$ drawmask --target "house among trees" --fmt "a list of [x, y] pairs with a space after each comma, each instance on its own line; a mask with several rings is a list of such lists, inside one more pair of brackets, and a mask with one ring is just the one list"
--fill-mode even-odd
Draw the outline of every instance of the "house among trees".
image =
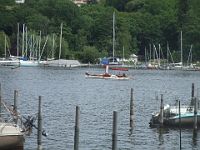
[[76, 5], [81, 6], [83, 4], [87, 4], [89, 0], [73, 0], [73, 1]]
[[25, 3], [25, 0], [15, 0], [15, 2], [20, 4], [21, 3]]
[[86, 4], [98, 2], [98, 0], [72, 0], [76, 5], [81, 6], [82, 4]]

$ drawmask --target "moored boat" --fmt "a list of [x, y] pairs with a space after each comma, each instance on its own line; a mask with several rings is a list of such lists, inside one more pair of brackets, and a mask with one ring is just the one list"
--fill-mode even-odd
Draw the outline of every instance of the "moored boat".
[[87, 72], [86, 71], [85, 75], [87, 78], [91, 78], [104, 79], [112, 79], [123, 80], [127, 80], [131, 78], [129, 77], [124, 74], [120, 75], [119, 73], [119, 75], [115, 75], [106, 73], [102, 74], [90, 74]]
[[[168, 126], [178, 127], [180, 122], [179, 122], [181, 119], [181, 126], [193, 127], [194, 123], [194, 106], [181, 106], [180, 109], [180, 117], [179, 114], [179, 108], [178, 106], [174, 106], [166, 105], [164, 106], [163, 117], [163, 126]], [[158, 126], [162, 123], [160, 121], [161, 113], [162, 112], [154, 112], [152, 115], [152, 117], [149, 123], [150, 127], [153, 127]], [[197, 110], [197, 117], [198, 123], [197, 121], [198, 127], [200, 124], [200, 111], [198, 108]]]
[[85, 76], [86, 78], [90, 78], [105, 79], [112, 79], [123, 80], [127, 80], [131, 78], [124, 73], [122, 74], [112, 74], [108, 73], [109, 66], [107, 64], [105, 68], [105, 73], [101, 74], [91, 74], [87, 72], [86, 71]]
[[0, 125], [0, 149], [6, 149], [14, 147], [17, 145], [23, 145], [24, 139], [24, 134], [19, 126], [15, 124], [11, 123], [9, 123], [1, 122]]

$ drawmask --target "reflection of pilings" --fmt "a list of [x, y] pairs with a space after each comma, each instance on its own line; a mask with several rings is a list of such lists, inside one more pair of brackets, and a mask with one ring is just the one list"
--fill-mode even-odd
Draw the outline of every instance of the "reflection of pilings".
[[163, 121], [164, 111], [163, 98], [163, 94], [161, 94], [161, 99], [160, 112], [160, 126], [163, 126]]
[[194, 130], [197, 130], [197, 122], [198, 124], [197, 119], [197, 98], [194, 98]]
[[131, 88], [131, 93], [130, 106], [130, 127], [133, 128], [134, 124], [134, 106], [133, 99], [134, 101], [133, 96], [133, 88]]
[[41, 96], [39, 96], [39, 100], [38, 111], [38, 132], [37, 139], [38, 137], [37, 142], [38, 146], [38, 150], [42, 150], [42, 122], [41, 107]]
[[112, 140], [112, 150], [117, 150], [117, 113], [115, 110], [113, 113], [113, 127]]
[[80, 114], [80, 110], [79, 106], [76, 106], [76, 113], [75, 122], [75, 126], [74, 141], [74, 150], [78, 150], [79, 148], [79, 122]]
[[17, 125], [18, 118], [17, 120], [17, 114], [18, 100], [18, 91], [16, 89], [14, 92], [14, 108], [13, 109], [16, 116], [16, 119], [15, 117], [14, 121]]

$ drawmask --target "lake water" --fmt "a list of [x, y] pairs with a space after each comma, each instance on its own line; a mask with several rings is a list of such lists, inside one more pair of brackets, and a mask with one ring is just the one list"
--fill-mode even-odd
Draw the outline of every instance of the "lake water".
[[[129, 70], [128, 74], [134, 76], [133, 80], [124, 81], [96, 79], [86, 79], [84, 75], [86, 71], [98, 73], [103, 73], [102, 69], [87, 68], [67, 70], [63, 69], [41, 68], [19, 68], [15, 69], [0, 67], [0, 80], [2, 87], [3, 99], [11, 104], [13, 98], [14, 90], [19, 90], [19, 107], [21, 114], [32, 114], [37, 113], [38, 101], [38, 97], [42, 95], [43, 126], [49, 137], [43, 137], [43, 148], [46, 150], [60, 150], [73, 149], [75, 117], [75, 107], [80, 105], [80, 150], [110, 150], [112, 143], [112, 125], [113, 111], [118, 111], [118, 141], [117, 145], [119, 150], [142, 150], [146, 149], [151, 150], [175, 150], [179, 149], [179, 130], [175, 129], [169, 129], [161, 130], [149, 127], [149, 121], [151, 117], [151, 113], [159, 109], [160, 101], [155, 99], [156, 95], [164, 94], [164, 103], [174, 104], [176, 99], [181, 100], [181, 104], [189, 104], [191, 96], [191, 84], [195, 82], [195, 93], [200, 86], [200, 72], [179, 71], [135, 70]], [[200, 131], [195, 137], [191, 129], [182, 129], [182, 148], [186, 150], [190, 149], [197, 150], [200, 146]], [[135, 113], [134, 127], [131, 132], [129, 125], [129, 115], [130, 93], [132, 87], [134, 90], [134, 115]], [[35, 150], [37, 147], [37, 131], [33, 130], [31, 136], [27, 137], [25, 143], [25, 150]]]

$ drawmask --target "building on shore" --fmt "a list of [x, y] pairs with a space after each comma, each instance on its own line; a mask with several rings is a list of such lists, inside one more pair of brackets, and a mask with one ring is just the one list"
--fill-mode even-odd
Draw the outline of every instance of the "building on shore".
[[25, 0], [15, 0], [15, 1], [17, 4], [24, 3], [25, 3]]

